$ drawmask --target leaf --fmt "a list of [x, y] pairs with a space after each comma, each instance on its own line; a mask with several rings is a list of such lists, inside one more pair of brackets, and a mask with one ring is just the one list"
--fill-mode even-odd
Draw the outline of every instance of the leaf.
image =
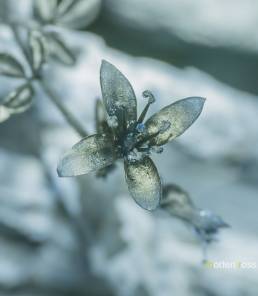
[[1, 123], [7, 120], [11, 115], [20, 113], [24, 112], [31, 107], [33, 97], [34, 93], [32, 86], [30, 84], [26, 84], [19, 87], [13, 91], [5, 98], [4, 99], [2, 105], [0, 105], [0, 123]]
[[74, 5], [76, 4], [77, 0], [61, 0], [60, 3], [57, 8], [57, 14], [59, 17], [62, 16], [70, 10], [73, 6]]
[[115, 161], [116, 157], [113, 144], [111, 140], [107, 136], [99, 134], [95, 134], [85, 138], [75, 145], [63, 156], [59, 162], [57, 170], [59, 177], [67, 177], [81, 175], [96, 171], [110, 165]]
[[17, 61], [17, 59], [10, 55], [6, 53], [0, 53], [0, 75], [3, 75], [7, 76], [20, 78], [25, 77], [25, 73], [23, 68], [21, 64]]
[[35, 14], [41, 21], [46, 22], [52, 22], [54, 18], [56, 11], [58, 1], [56, 0], [34, 0], [34, 5]]
[[7, 120], [8, 118], [9, 120], [10, 115], [11, 115], [8, 108], [2, 105], [0, 105], [0, 123], [1, 123]]
[[117, 118], [119, 127], [126, 125], [126, 127], [133, 123], [137, 120], [137, 103], [134, 91], [131, 85], [125, 76], [113, 65], [106, 61], [102, 61], [100, 73], [100, 81], [102, 92], [103, 99], [106, 110], [109, 116]]
[[206, 99], [199, 97], [190, 97], [175, 102], [170, 105], [165, 107], [148, 119], [145, 124], [146, 131], [147, 137], [153, 136], [150, 142], [151, 145], [155, 145], [159, 146], [164, 144], [179, 136], [188, 128], [192, 125], [199, 116], [203, 108], [204, 103]]
[[72, 29], [83, 29], [88, 25], [95, 19], [98, 14], [100, 10], [101, 2], [100, 0], [76, 0], [72, 1], [68, 0], [63, 0], [58, 7], [57, 12], [57, 24], [68, 27]]
[[8, 107], [10, 114], [17, 113], [21, 113], [27, 110], [31, 106], [34, 93], [32, 86], [29, 84], [24, 84], [13, 91], [3, 100], [3, 104], [7, 109]]
[[76, 58], [75, 56], [62, 39], [60, 35], [54, 32], [50, 32], [52, 33], [48, 33], [47, 38], [49, 44], [49, 48], [50, 54], [54, 57], [60, 62], [66, 65], [71, 66], [75, 64], [76, 62]]
[[29, 44], [32, 56], [32, 60], [33, 68], [35, 71], [38, 71], [46, 61], [47, 60], [48, 52], [48, 48], [47, 43], [45, 37], [40, 31], [36, 30], [32, 30], [29, 34]]
[[149, 157], [145, 157], [140, 160], [132, 161], [134, 162], [125, 161], [125, 175], [128, 188], [132, 196], [138, 205], [147, 210], [153, 210], [157, 208], [160, 202], [162, 192], [161, 181], [156, 167], [152, 161]]

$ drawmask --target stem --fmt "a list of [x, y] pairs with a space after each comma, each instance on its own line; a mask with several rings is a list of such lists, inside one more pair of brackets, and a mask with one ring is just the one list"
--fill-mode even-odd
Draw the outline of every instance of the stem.
[[[87, 132], [85, 130], [77, 120], [68, 110], [61, 102], [57, 95], [52, 92], [49, 88], [47, 84], [43, 79], [41, 81], [35, 72], [32, 66], [30, 58], [26, 49], [23, 45], [23, 43], [20, 37], [18, 30], [14, 24], [10, 24], [13, 33], [16, 41], [22, 52], [30, 68], [32, 76], [31, 78], [27, 78], [27, 82], [31, 82], [35, 80], [39, 83], [42, 89], [64, 116], [67, 121], [81, 137], [87, 136]], [[84, 253], [85, 252], [84, 248], [90, 241], [89, 236], [90, 238], [90, 234], [89, 229], [86, 234], [84, 223], [80, 218], [76, 218], [71, 215], [69, 211], [66, 207], [59, 192], [52, 179], [48, 172], [43, 160], [41, 159], [44, 166], [44, 170], [46, 174], [49, 183], [52, 187], [56, 193], [56, 199], [58, 208], [71, 222], [77, 233], [80, 243], [79, 248], [80, 246], [80, 252], [84, 262], [83, 262], [86, 267], [87, 263]]]
[[11, 24], [10, 26], [12, 30], [17, 43], [22, 51], [25, 58], [30, 68], [32, 75], [33, 75], [32, 80], [36, 79], [47, 96], [50, 99], [63, 115], [71, 127], [82, 137], [86, 137], [88, 134], [86, 130], [84, 128], [80, 123], [73, 115], [63, 104], [60, 100], [58, 96], [52, 92], [46, 82], [42, 79], [42, 80], [38, 79], [37, 74], [34, 70], [32, 66], [30, 57], [25, 47], [24, 46], [17, 29], [15, 25]]
[[53, 92], [49, 87], [46, 82], [47, 81], [42, 80], [38, 80], [39, 83], [44, 91], [48, 97], [52, 102], [59, 110], [62, 113], [66, 120], [73, 129], [83, 138], [87, 136], [88, 135], [86, 131], [82, 125], [80, 123], [62, 103], [57, 95], [53, 93]]

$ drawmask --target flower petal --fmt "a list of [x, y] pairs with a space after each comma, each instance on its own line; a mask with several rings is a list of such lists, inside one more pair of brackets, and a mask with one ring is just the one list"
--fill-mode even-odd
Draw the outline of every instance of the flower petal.
[[162, 192], [161, 181], [157, 170], [152, 160], [148, 157], [144, 157], [143, 159], [133, 162], [125, 161], [125, 174], [128, 188], [132, 196], [138, 205], [145, 209], [149, 210], [153, 210], [158, 207], [161, 197]]
[[119, 121], [121, 121], [121, 110], [124, 110], [125, 120], [127, 127], [133, 122], [137, 121], [137, 103], [134, 91], [131, 85], [125, 76], [113, 65], [106, 61], [102, 61], [100, 73], [100, 80], [103, 98], [104, 104], [106, 109], [109, 116], [115, 116], [118, 120], [120, 126], [124, 123]]
[[177, 137], [181, 135], [186, 129], [190, 127], [199, 116], [203, 108], [204, 103], [206, 99], [199, 97], [190, 97], [175, 102], [170, 105], [165, 107], [148, 119], [145, 124], [146, 129], [148, 137], [154, 136], [150, 142], [152, 145], [156, 145], [160, 146]]
[[188, 193], [182, 189], [178, 186], [173, 184], [170, 184], [163, 187], [163, 194], [161, 202], [161, 208], [165, 210], [171, 215], [186, 221], [192, 224], [192, 220], [195, 215], [196, 209]]
[[90, 172], [99, 170], [113, 163], [116, 158], [112, 141], [105, 135], [99, 134], [95, 134], [97, 135], [92, 135], [85, 138], [73, 146], [71, 150], [66, 153], [61, 159], [58, 165], [57, 172], [60, 177], [65, 177], [81, 175], [86, 174]]
[[107, 122], [107, 118], [106, 111], [101, 100], [99, 98], [96, 102], [95, 109], [95, 121], [97, 134], [98, 133], [110, 134], [112, 131], [109, 126]]

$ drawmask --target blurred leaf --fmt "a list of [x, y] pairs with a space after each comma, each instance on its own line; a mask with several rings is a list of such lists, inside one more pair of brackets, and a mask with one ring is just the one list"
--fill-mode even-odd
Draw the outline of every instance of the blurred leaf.
[[72, 1], [68, 0], [63, 0], [58, 7], [57, 12], [57, 18], [56, 22], [61, 25], [66, 26], [73, 29], [83, 29], [93, 21], [96, 17], [100, 9], [101, 1], [99, 0], [76, 0]]
[[56, 11], [58, 1], [56, 0], [34, 0], [34, 8], [35, 14], [41, 21], [46, 22], [52, 22], [54, 18]]
[[58, 4], [57, 13], [58, 16], [62, 16], [66, 13], [76, 4], [77, 0], [61, 0], [59, 6]]
[[19, 87], [13, 91], [5, 98], [4, 99], [2, 105], [0, 105], [0, 122], [2, 122], [6, 120], [13, 114], [25, 112], [31, 106], [34, 93], [34, 92], [31, 85], [27, 84], [26, 84]]
[[125, 160], [125, 173], [127, 185], [130, 192], [137, 204], [143, 208], [147, 210], [153, 210], [157, 208], [160, 202], [162, 191], [161, 185], [161, 181], [157, 170], [155, 165], [149, 157], [145, 157], [140, 160], [130, 162]]
[[31, 30], [29, 34], [29, 44], [32, 56], [32, 60], [33, 68], [35, 71], [38, 71], [45, 62], [46, 62], [48, 54], [48, 47], [45, 36], [39, 31], [37, 30]]
[[54, 32], [50, 32], [52, 33], [48, 33], [47, 38], [49, 45], [49, 53], [54, 57], [60, 62], [66, 65], [71, 66], [75, 64], [76, 62], [76, 58], [75, 56], [62, 39], [60, 35]]
[[57, 170], [60, 177], [67, 177], [81, 175], [96, 171], [105, 167], [113, 163], [115, 159], [113, 143], [106, 135], [96, 134], [87, 137], [83, 139], [72, 147], [61, 159], [59, 162]]
[[4, 122], [5, 121], [10, 117], [10, 113], [8, 108], [2, 105], [0, 105], [0, 123]]
[[29, 246], [36, 247], [40, 246], [44, 243], [44, 239], [42, 238], [25, 231], [22, 227], [16, 226], [11, 223], [13, 221], [0, 221], [0, 233], [1, 237], [5, 237], [5, 236], [12, 240], [16, 242], [16, 244], [21, 243], [25, 244]]
[[190, 198], [189, 194], [178, 186], [173, 184], [169, 184], [169, 185], [163, 187], [163, 196], [161, 202], [161, 208], [165, 209], [167, 211], [172, 215], [179, 218], [191, 223], [194, 215], [195, 210], [195, 206]]
[[179, 136], [188, 128], [192, 125], [199, 116], [203, 108], [204, 103], [206, 99], [199, 97], [190, 97], [175, 102], [170, 105], [165, 107], [156, 113], [147, 120], [145, 124], [146, 129], [148, 136], [156, 135], [151, 139], [151, 145], [155, 145], [159, 146], [164, 144]]
[[17, 59], [10, 55], [6, 53], [0, 53], [0, 75], [3, 75], [13, 77], [22, 78], [20, 77], [25, 77], [25, 73], [23, 68], [21, 64], [17, 61]]

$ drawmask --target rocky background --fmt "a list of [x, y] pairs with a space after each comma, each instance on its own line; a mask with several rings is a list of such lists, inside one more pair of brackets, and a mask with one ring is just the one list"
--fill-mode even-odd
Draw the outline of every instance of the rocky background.
[[[222, 216], [232, 227], [220, 233], [219, 240], [208, 249], [208, 259], [213, 261], [256, 262], [257, 269], [210, 269], [202, 265], [202, 249], [199, 241], [190, 228], [180, 222], [158, 212], [153, 214], [143, 210], [136, 205], [127, 192], [122, 164], [106, 179], [98, 179], [93, 175], [84, 176], [74, 179], [59, 179], [56, 174], [57, 161], [61, 154], [79, 139], [40, 89], [32, 109], [5, 122], [0, 127], [0, 295], [54, 295], [75, 295], [168, 296], [172, 295], [225, 296], [247, 296], [258, 295], [258, 215], [258, 131], [258, 36], [256, 30], [258, 23], [258, 1], [168, 0], [155, 1], [139, 0], [105, 0], [100, 5], [98, 18], [83, 32], [62, 31], [64, 38], [78, 55], [77, 64], [72, 68], [53, 63], [44, 69], [53, 90], [62, 98], [63, 102], [82, 122], [89, 132], [94, 132], [94, 107], [96, 99], [101, 96], [99, 82], [99, 70], [102, 58], [116, 65], [128, 78], [134, 87], [141, 109], [144, 103], [141, 94], [143, 90], [150, 89], [158, 99], [151, 109], [152, 113], [175, 100], [189, 96], [201, 96], [207, 98], [203, 113], [194, 125], [179, 139], [167, 145], [163, 153], [154, 158], [164, 183], [176, 183], [188, 191], [197, 205], [209, 209]], [[1, 18], [8, 14], [13, 18], [22, 20], [31, 17], [31, 0], [0, 0]], [[0, 51], [7, 50], [21, 56], [8, 26], [0, 24]], [[4, 95], [15, 83], [1, 77], [0, 95]]]

